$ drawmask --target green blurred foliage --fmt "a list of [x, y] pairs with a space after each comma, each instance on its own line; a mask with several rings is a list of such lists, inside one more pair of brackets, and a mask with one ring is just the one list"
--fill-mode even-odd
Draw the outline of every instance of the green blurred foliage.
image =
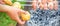
[[9, 24], [17, 25], [16, 24], [16, 22], [10, 19], [10, 18], [6, 13], [2, 12], [0, 12], [0, 26], [9, 26]]
[[[0, 12], [0, 26], [16, 26], [16, 23], [18, 23], [14, 21], [10, 19], [10, 18], [6, 13], [2, 12]], [[18, 2], [20, 1], [14, 0], [12, 0], [13, 4], [14, 2]], [[27, 2], [20, 2], [20, 4], [25, 4]], [[24, 6], [20, 7], [23, 9], [24, 9]]]
[[[22, 0], [12, 0], [13, 4], [15, 2], [19, 2], [21, 4], [26, 4], [26, 2], [24, 2], [26, 0], [23, 0], [23, 2], [20, 1]], [[24, 9], [24, 5], [20, 8], [23, 9]]]

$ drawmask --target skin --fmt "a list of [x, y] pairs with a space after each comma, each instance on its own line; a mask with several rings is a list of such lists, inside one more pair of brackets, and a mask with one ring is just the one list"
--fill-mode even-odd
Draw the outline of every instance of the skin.
[[[29, 12], [16, 8], [11, 6], [5, 5], [6, 4], [2, 1], [4, 0], [0, 0], [0, 12], [5, 12], [9, 15], [12, 20], [14, 20], [20, 24], [23, 24], [21, 25], [25, 24], [26, 21], [22, 21], [19, 17], [20, 13], [24, 13], [27, 14]], [[2, 4], [2, 2], [3, 2], [3, 3]]]

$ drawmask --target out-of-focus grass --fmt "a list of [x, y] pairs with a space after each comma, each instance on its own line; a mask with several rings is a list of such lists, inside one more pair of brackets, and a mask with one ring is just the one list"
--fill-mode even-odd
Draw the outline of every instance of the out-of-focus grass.
[[16, 22], [10, 19], [10, 18], [6, 13], [2, 12], [0, 12], [0, 26], [16, 26]]

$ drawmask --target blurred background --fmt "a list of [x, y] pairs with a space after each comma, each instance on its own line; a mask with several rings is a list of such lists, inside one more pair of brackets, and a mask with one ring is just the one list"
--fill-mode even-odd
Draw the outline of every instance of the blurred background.
[[[0, 12], [0, 26], [16, 26], [16, 23], [18, 23], [14, 21], [10, 19], [10, 18], [6, 13], [2, 12]], [[32, 0], [12, 0], [13, 3], [16, 2], [22, 3], [21, 4], [22, 7], [21, 8], [25, 10], [29, 10], [33, 7], [31, 7], [32, 5], [31, 4]], [[60, 0], [58, 0], [59, 4], [58, 2], [59, 6], [58, 4], [59, 7], [57, 8], [60, 8]]]

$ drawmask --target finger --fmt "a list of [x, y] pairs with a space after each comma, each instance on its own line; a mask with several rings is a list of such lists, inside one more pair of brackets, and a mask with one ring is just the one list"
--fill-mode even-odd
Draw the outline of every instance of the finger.
[[29, 12], [27, 11], [21, 10], [23, 11], [18, 11], [18, 14], [21, 15], [21, 13], [25, 14], [29, 14]]
[[20, 24], [22, 25], [25, 24], [25, 21], [22, 21], [22, 20], [18, 18], [16, 21]]
[[20, 16], [21, 13], [26, 14], [26, 11], [19, 9], [18, 13]]

